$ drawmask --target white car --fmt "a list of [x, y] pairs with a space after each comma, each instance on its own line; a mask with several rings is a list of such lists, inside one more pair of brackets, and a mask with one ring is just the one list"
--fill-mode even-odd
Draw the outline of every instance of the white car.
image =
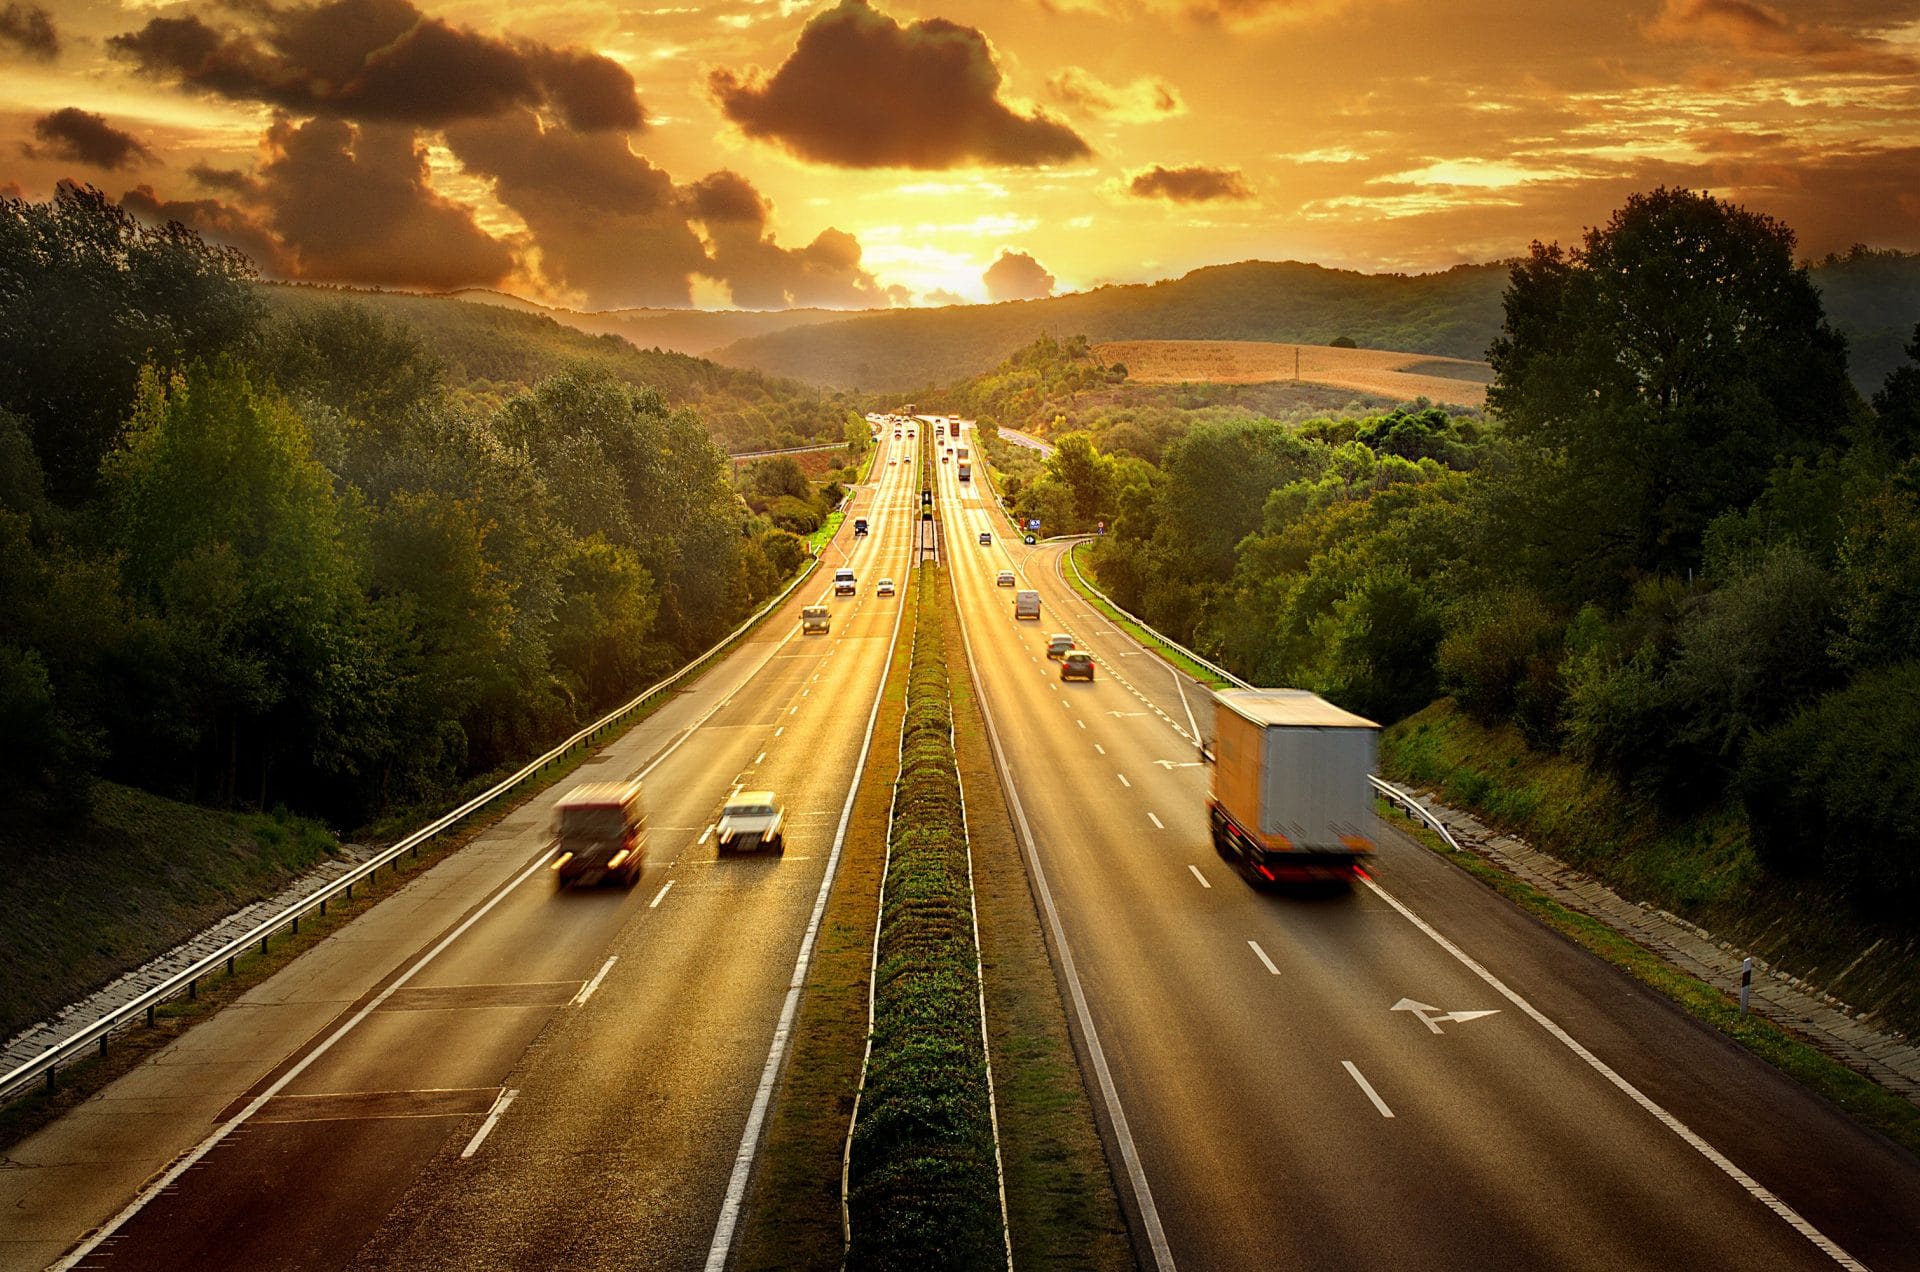
[[764, 847], [777, 854], [784, 854], [784, 838], [782, 826], [784, 813], [772, 791], [738, 791], [729, 797], [723, 808], [716, 838], [716, 850], [720, 852]]
[[890, 596], [895, 594], [895, 586], [892, 579], [883, 577], [876, 582], [876, 595], [883, 596]]

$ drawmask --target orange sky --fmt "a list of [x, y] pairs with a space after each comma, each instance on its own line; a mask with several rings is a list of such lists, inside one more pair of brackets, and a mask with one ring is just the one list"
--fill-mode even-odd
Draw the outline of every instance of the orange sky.
[[573, 306], [944, 303], [1173, 276], [1202, 263], [1296, 258], [1367, 270], [1424, 270], [1518, 254], [1532, 238], [1571, 240], [1634, 191], [1665, 183], [1702, 187], [1787, 220], [1810, 256], [1855, 243], [1920, 250], [1920, 4], [1887, 0], [1632, 0], [1627, 4], [1481, 0], [927, 0], [923, 3], [537, 0], [328, 0], [307, 4], [140, 0], [0, 0], [0, 187], [40, 200], [63, 178], [92, 183], [150, 217], [176, 217], [246, 249], [273, 275], [407, 287], [495, 286]]

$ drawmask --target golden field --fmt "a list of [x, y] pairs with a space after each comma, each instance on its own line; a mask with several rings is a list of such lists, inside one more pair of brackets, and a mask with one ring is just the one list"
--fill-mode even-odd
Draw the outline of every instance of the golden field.
[[1424, 396], [1433, 402], [1482, 407], [1491, 370], [1486, 363], [1414, 353], [1249, 341], [1146, 340], [1110, 342], [1093, 346], [1101, 362], [1126, 364], [1131, 382], [1158, 384], [1202, 382], [1242, 385], [1296, 379], [1296, 353], [1299, 380], [1403, 400]]

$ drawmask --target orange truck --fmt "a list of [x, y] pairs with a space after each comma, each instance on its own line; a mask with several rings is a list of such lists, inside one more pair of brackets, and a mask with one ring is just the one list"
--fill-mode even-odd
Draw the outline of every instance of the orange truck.
[[1377, 770], [1378, 725], [1300, 689], [1231, 689], [1216, 692], [1209, 819], [1215, 850], [1256, 886], [1321, 880], [1351, 882], [1374, 849], [1378, 834], [1373, 791], [1367, 778]]

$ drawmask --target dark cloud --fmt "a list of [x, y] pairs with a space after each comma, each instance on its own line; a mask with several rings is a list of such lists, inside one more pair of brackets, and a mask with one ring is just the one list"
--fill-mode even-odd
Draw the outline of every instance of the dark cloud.
[[1194, 165], [1171, 168], [1156, 165], [1131, 177], [1128, 192], [1140, 198], [1160, 198], [1179, 203], [1195, 203], [1211, 201], [1245, 201], [1253, 198], [1253, 192], [1239, 170]]
[[265, 275], [291, 277], [296, 267], [277, 238], [250, 212], [214, 199], [173, 201], [160, 198], [151, 186], [142, 185], [122, 195], [122, 207], [140, 219], [159, 226], [175, 221], [192, 229], [211, 242], [243, 251]]
[[297, 126], [282, 120], [267, 135], [270, 157], [260, 171], [260, 194], [268, 221], [292, 259], [294, 276], [325, 281], [445, 289], [501, 283], [514, 269], [511, 251], [477, 225], [470, 209], [442, 198], [431, 189], [426, 155], [409, 128], [379, 125], [354, 126], [334, 119], [316, 119]]
[[1885, 41], [1820, 24], [1795, 21], [1774, 8], [1744, 0], [1665, 0], [1660, 12], [1648, 27], [1648, 33], [1657, 39], [1708, 44], [1743, 53], [1809, 60], [1829, 70], [1908, 74], [1920, 68], [1914, 58], [1895, 51]]
[[753, 138], [775, 141], [801, 158], [842, 167], [938, 169], [973, 163], [1031, 167], [1085, 157], [1091, 149], [1070, 127], [1043, 114], [1019, 116], [998, 98], [1002, 77], [983, 33], [937, 17], [903, 26], [859, 0], [841, 0], [841, 4], [810, 19], [790, 56], [771, 77], [742, 77], [727, 68], [713, 71], [708, 84], [727, 117]]
[[981, 276], [990, 300], [994, 302], [1044, 298], [1051, 295], [1056, 279], [1029, 254], [1003, 250], [999, 258]]
[[43, 6], [14, 2], [0, 9], [0, 46], [12, 46], [32, 60], [52, 61], [60, 52], [60, 41], [50, 13]]
[[560, 128], [543, 129], [537, 117], [525, 111], [448, 128], [446, 138], [457, 159], [471, 172], [491, 180], [496, 197], [525, 220], [538, 251], [539, 271], [553, 284], [580, 292], [595, 306], [685, 306], [691, 304], [691, 277], [708, 265], [705, 249], [689, 225], [670, 176], [633, 152], [619, 133], [579, 133]]
[[277, 9], [267, 0], [250, 0], [230, 6], [251, 19], [251, 28], [215, 27], [197, 15], [152, 18], [139, 30], [109, 38], [108, 47], [150, 75], [176, 80], [184, 87], [232, 99], [271, 104], [297, 114], [441, 127], [460, 121], [492, 117], [520, 108], [550, 106], [578, 130], [637, 129], [645, 123], [630, 74], [599, 54], [520, 41], [502, 41], [425, 15], [408, 0], [335, 0]]
[[68, 106], [38, 119], [31, 126], [41, 145], [23, 144], [21, 149], [28, 157], [65, 159], [111, 170], [153, 160], [153, 155], [146, 145], [132, 134], [113, 127], [103, 116]]
[[782, 248], [765, 229], [772, 208], [744, 176], [723, 169], [683, 189], [682, 198], [689, 217], [705, 225], [712, 246], [710, 263], [702, 272], [727, 286], [733, 304], [743, 308], [763, 309], [796, 306], [843, 308], [870, 307], [893, 303], [893, 297], [861, 266], [862, 250], [854, 236], [829, 227], [804, 248]]

